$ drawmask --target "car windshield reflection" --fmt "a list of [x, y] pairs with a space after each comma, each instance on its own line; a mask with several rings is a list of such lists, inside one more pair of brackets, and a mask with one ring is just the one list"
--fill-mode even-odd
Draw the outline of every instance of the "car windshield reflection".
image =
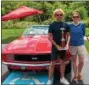
[[48, 30], [49, 26], [47, 25], [41, 25], [43, 26], [36, 25], [38, 26], [27, 27], [24, 32], [23, 35], [23, 36], [36, 35], [47, 35], [48, 34]]

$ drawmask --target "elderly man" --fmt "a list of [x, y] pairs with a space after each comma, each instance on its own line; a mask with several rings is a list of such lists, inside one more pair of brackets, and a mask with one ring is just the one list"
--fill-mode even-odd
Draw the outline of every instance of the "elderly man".
[[[52, 84], [52, 77], [54, 70], [55, 65], [55, 61], [59, 56], [60, 60], [60, 64], [61, 62], [60, 67], [60, 75], [61, 73], [60, 83], [65, 84], [69, 84], [69, 81], [68, 83], [67, 78], [66, 80], [64, 76], [65, 68], [65, 63], [66, 51], [68, 49], [69, 39], [70, 38], [66, 39], [66, 35], [69, 35], [69, 28], [67, 24], [62, 21], [64, 16], [64, 11], [61, 9], [56, 9], [53, 13], [53, 15], [56, 20], [57, 21], [54, 21], [51, 25], [50, 23], [48, 34], [49, 40], [50, 40], [52, 44], [51, 53], [51, 61], [49, 69], [49, 76], [47, 84], [50, 85]], [[66, 49], [66, 50], [64, 49], [65, 47]]]

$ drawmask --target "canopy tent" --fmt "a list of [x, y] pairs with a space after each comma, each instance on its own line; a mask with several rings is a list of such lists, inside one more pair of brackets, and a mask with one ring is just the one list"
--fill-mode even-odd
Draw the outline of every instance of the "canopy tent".
[[9, 13], [2, 16], [1, 19], [3, 21], [12, 20], [13, 19], [22, 18], [27, 16], [31, 16], [39, 14], [42, 14], [43, 12], [43, 11], [32, 8], [31, 8], [24, 6], [20, 6], [22, 7], [15, 9], [17, 10], [12, 11]]

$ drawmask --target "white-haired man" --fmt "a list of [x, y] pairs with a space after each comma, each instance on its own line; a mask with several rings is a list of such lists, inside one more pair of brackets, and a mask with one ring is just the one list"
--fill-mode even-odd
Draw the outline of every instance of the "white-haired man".
[[[68, 39], [66, 39], [66, 35], [68, 34], [69, 35], [69, 28], [67, 24], [62, 21], [64, 16], [64, 11], [61, 9], [56, 9], [53, 13], [53, 15], [56, 20], [57, 21], [55, 21], [51, 24], [50, 24], [48, 33], [48, 37], [52, 44], [51, 53], [51, 61], [49, 69], [49, 75], [47, 84], [50, 85], [52, 84], [52, 78], [54, 70], [55, 65], [55, 61], [59, 56], [60, 60], [61, 63], [60, 64], [60, 75], [61, 73], [60, 83], [65, 84], [69, 84], [69, 83], [65, 77], [64, 78], [65, 66], [65, 61], [66, 51], [68, 49], [69, 40], [69, 36]], [[66, 50], [65, 49], [63, 51], [63, 47], [64, 48], [66, 47]]]

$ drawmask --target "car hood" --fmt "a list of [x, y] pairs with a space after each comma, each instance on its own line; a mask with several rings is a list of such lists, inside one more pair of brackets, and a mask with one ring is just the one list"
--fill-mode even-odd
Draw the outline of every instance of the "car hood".
[[35, 35], [33, 36], [25, 37], [21, 37], [8, 44], [3, 51], [4, 54], [11, 53], [9, 54], [14, 54], [12, 53], [17, 54], [38, 54], [45, 53], [49, 53], [51, 49], [51, 44], [49, 40], [48, 39], [48, 35]]

